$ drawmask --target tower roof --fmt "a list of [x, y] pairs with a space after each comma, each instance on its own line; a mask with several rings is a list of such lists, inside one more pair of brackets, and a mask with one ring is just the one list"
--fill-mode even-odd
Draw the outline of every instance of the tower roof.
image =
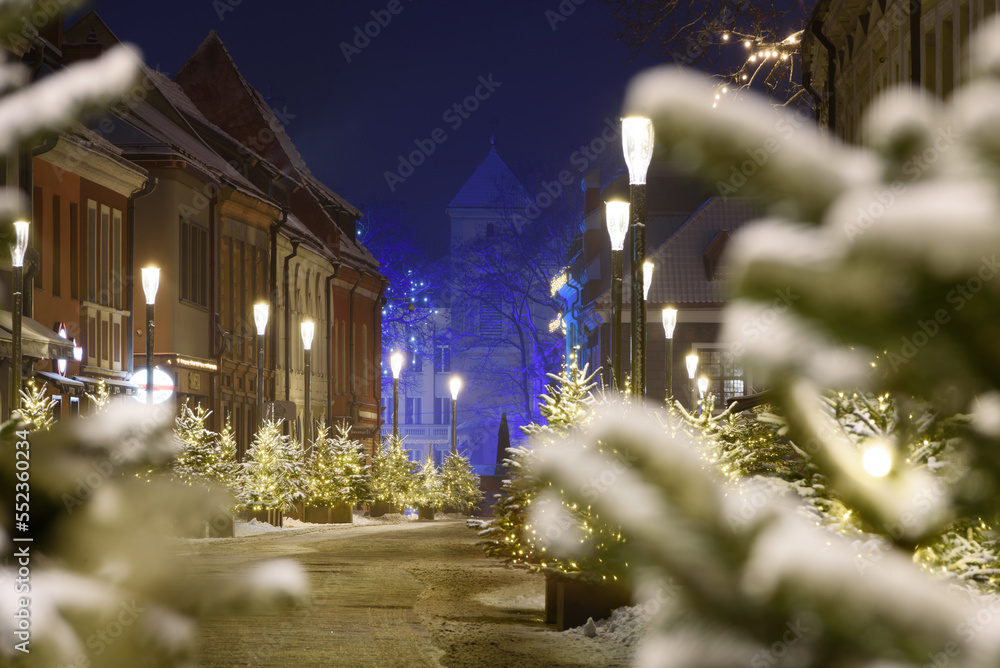
[[531, 202], [531, 197], [525, 187], [499, 154], [493, 144], [488, 154], [449, 203], [448, 208], [484, 208], [488, 209], [507, 208], [527, 208]]

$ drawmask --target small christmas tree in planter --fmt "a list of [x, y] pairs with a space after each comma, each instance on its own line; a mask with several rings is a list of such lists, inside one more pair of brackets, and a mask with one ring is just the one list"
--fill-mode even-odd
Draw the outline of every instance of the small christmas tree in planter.
[[308, 521], [316, 521], [326, 516], [323, 521], [333, 523], [353, 523], [353, 507], [370, 496], [369, 468], [365, 461], [362, 443], [350, 437], [350, 425], [338, 424], [336, 437], [331, 439], [329, 426], [321, 422], [318, 426], [316, 439], [314, 440], [309, 465], [310, 488]]
[[28, 380], [25, 388], [20, 390], [21, 400], [18, 411], [23, 421], [27, 423], [29, 431], [48, 431], [55, 422], [53, 415], [55, 406], [58, 402], [55, 398], [47, 396], [45, 388], [36, 386], [34, 378]]
[[306, 483], [300, 451], [292, 445], [290, 437], [282, 434], [280, 428], [282, 420], [275, 421], [267, 420], [258, 431], [242, 465], [239, 478], [240, 502], [254, 512], [266, 511], [268, 521], [275, 526], [281, 526], [282, 514], [289, 510], [306, 496]]
[[434, 520], [435, 511], [441, 507], [443, 501], [442, 490], [443, 492], [441, 475], [430, 454], [418, 468], [414, 476], [414, 489], [413, 502], [417, 506], [419, 519], [426, 520]]
[[216, 436], [213, 448], [207, 461], [207, 474], [209, 478], [219, 485], [227, 489], [234, 497], [233, 503], [227, 507], [219, 507], [209, 520], [209, 537], [234, 537], [234, 517], [238, 504], [235, 499], [240, 468], [237, 458], [237, 445], [231, 419], [227, 416], [223, 429]]
[[392, 513], [402, 513], [405, 507], [414, 497], [413, 465], [402, 445], [402, 440], [396, 437], [389, 436], [385, 440], [374, 463], [371, 478], [371, 496], [374, 500], [370, 515], [374, 517]]
[[441, 472], [441, 483], [442, 507], [445, 512], [451, 512], [468, 513], [473, 508], [478, 505], [482, 498], [482, 493], [479, 488], [479, 476], [473, 471], [468, 458], [450, 452], [446, 457]]

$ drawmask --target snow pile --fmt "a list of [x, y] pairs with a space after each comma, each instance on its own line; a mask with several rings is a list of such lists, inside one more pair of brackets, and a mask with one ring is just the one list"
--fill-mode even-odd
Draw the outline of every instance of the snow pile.
[[579, 627], [568, 629], [561, 633], [569, 635], [579, 635], [604, 639], [625, 647], [634, 647], [646, 636], [652, 617], [650, 610], [643, 605], [621, 607], [614, 610], [610, 618], [595, 621], [596, 635], [587, 632], [587, 624]]
[[243, 537], [257, 535], [274, 532], [281, 531], [281, 527], [276, 527], [266, 522], [260, 522], [253, 518], [248, 522], [235, 521], [234, 531], [235, 537]]

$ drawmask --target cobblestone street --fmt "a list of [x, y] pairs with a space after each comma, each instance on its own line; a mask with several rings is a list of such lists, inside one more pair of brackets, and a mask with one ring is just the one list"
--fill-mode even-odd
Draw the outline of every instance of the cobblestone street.
[[251, 666], [352, 667], [518, 667], [627, 666], [628, 651], [610, 641], [557, 632], [543, 623], [543, 578], [508, 568], [485, 556], [475, 544], [478, 536], [461, 521], [440, 521], [338, 528], [303, 528], [243, 538], [209, 541], [192, 541], [202, 573], [223, 572], [266, 558], [291, 557], [302, 563], [309, 573], [313, 600], [307, 608], [288, 613], [234, 617], [207, 622], [202, 629], [202, 665], [220, 668]]

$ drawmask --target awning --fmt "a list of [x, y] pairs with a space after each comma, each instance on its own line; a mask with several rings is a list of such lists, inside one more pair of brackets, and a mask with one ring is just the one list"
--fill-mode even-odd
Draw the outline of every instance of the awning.
[[34, 371], [36, 376], [55, 386], [60, 392], [58, 393], [74, 396], [82, 396], [85, 392], [85, 386], [82, 382], [51, 372], [41, 371]]
[[109, 378], [98, 378], [82, 376], [73, 376], [77, 380], [91, 388], [90, 392], [94, 392], [99, 384], [102, 380], [107, 384], [110, 395], [135, 395], [139, 389], [135, 384], [127, 381]]
[[[43, 359], [73, 359], [73, 344], [71, 340], [61, 338], [51, 329], [28, 317], [22, 316], [22, 356]], [[0, 357], [12, 358], [13, 353], [12, 334], [13, 328], [11, 311], [0, 310]]]

